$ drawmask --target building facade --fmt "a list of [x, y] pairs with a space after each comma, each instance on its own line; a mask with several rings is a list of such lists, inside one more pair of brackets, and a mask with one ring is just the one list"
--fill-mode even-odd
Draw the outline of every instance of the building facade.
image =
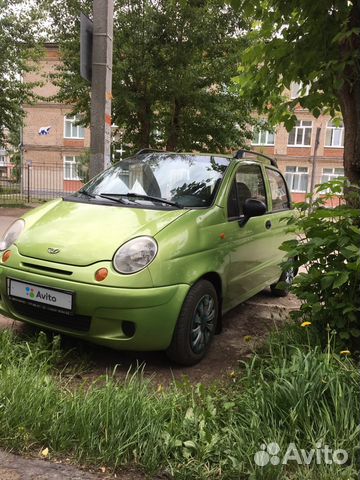
[[34, 88], [34, 92], [42, 98], [34, 104], [25, 106], [24, 110], [26, 115], [23, 130], [23, 162], [25, 167], [29, 167], [29, 181], [33, 190], [46, 193], [46, 189], [52, 189], [60, 193], [75, 191], [82, 185], [77, 171], [76, 162], [77, 158], [84, 154], [90, 145], [90, 130], [77, 125], [78, 119], [70, 115], [71, 107], [63, 104], [57, 103], [52, 99], [58, 90], [49, 76], [55, 72], [60, 63], [59, 51], [56, 44], [46, 44], [44, 57], [40, 60], [37, 69], [24, 75], [24, 82], [42, 82], [42, 85]]
[[268, 155], [276, 157], [280, 169], [286, 177], [294, 202], [304, 201], [306, 194], [311, 191], [311, 185], [316, 185], [344, 175], [343, 162], [344, 127], [333, 122], [329, 115], [321, 115], [317, 118], [313, 117], [310, 113], [299, 106], [296, 111], [297, 123], [295, 127], [291, 132], [287, 132], [284, 126], [279, 126], [273, 134], [264, 130], [254, 132], [253, 149]]

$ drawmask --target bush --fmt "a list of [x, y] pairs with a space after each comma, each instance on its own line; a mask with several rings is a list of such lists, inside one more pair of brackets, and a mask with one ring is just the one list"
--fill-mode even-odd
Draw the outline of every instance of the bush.
[[[344, 186], [344, 180], [338, 179], [318, 186], [316, 194], [323, 193], [316, 199], [309, 196], [310, 202], [297, 204], [298, 216], [287, 221], [291, 230], [297, 232], [297, 238], [283, 243], [282, 248], [293, 261], [295, 268], [305, 267], [306, 271], [298, 274], [293, 285], [292, 290], [302, 302], [300, 310], [293, 313], [294, 318], [311, 322], [320, 333], [323, 345], [327, 342], [329, 330], [336, 334], [336, 346], [337, 350], [346, 349], [359, 350], [360, 329], [359, 306], [360, 291], [359, 286], [360, 263], [359, 256], [359, 211], [349, 207], [344, 203], [342, 194]], [[330, 207], [326, 206], [330, 201], [338, 205]]]

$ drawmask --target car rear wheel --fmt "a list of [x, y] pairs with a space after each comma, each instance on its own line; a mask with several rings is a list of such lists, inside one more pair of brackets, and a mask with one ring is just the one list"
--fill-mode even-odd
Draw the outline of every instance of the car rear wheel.
[[200, 280], [191, 288], [184, 302], [175, 328], [171, 344], [166, 352], [168, 357], [176, 363], [183, 365], [190, 366], [199, 362], [205, 355], [210, 345], [216, 329], [219, 311], [219, 305], [217, 293], [212, 283], [206, 280]]
[[[287, 296], [290, 290], [292, 284], [294, 280], [296, 273], [294, 267], [290, 266], [286, 271], [283, 271], [278, 282], [273, 284], [270, 286], [272, 294], [275, 296], [279, 297], [283, 297]], [[279, 286], [280, 282], [282, 285], [282, 287]]]

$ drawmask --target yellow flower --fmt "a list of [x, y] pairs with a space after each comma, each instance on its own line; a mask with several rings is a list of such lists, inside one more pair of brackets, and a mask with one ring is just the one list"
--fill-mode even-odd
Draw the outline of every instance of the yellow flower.
[[340, 350], [340, 355], [348, 356], [352, 354], [351, 353], [349, 350], [342, 350], [341, 352]]
[[252, 341], [252, 336], [248, 335], [244, 336], [244, 340], [247, 344], [248, 343]]
[[301, 327], [307, 327], [312, 325], [312, 323], [308, 321], [304, 321], [301, 325]]

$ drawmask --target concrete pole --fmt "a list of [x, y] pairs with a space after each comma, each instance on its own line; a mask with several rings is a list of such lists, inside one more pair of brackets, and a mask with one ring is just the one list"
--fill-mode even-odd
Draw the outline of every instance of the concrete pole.
[[93, 41], [92, 64], [91, 116], [91, 146], [90, 166], [89, 170], [90, 178], [101, 172], [111, 164], [111, 156], [110, 152], [111, 140], [111, 128], [112, 70], [113, 44], [113, 0], [93, 0]]
[[321, 127], [318, 127], [316, 131], [315, 144], [314, 148], [314, 152], [312, 160], [312, 167], [311, 176], [310, 191], [313, 195], [314, 192], [315, 184], [316, 173], [317, 161], [317, 151], [319, 146], [320, 140]]

